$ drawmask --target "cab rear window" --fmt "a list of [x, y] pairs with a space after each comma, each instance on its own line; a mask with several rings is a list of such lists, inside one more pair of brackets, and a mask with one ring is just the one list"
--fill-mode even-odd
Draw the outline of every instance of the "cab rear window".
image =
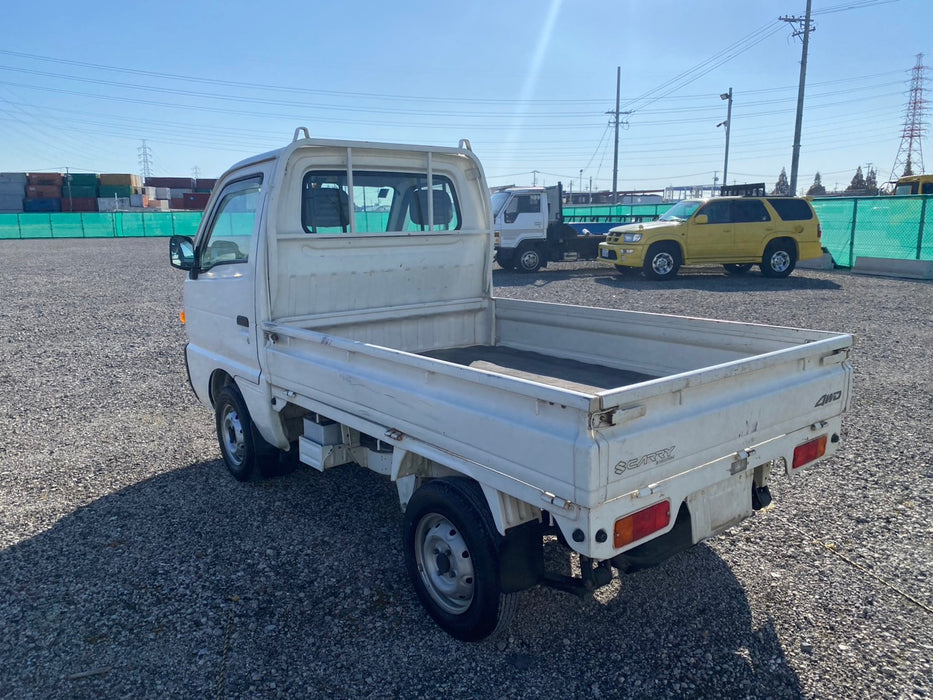
[[804, 220], [810, 220], [814, 218], [813, 210], [805, 199], [793, 198], [776, 198], [767, 200], [783, 221]]

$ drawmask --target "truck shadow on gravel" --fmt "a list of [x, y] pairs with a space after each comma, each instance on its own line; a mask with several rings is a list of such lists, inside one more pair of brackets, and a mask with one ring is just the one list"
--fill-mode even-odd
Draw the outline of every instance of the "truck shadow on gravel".
[[383, 478], [360, 468], [344, 467], [321, 474], [308, 469], [265, 482], [242, 484], [230, 479], [219, 460], [174, 470], [101, 498], [61, 519], [50, 529], [0, 552], [0, 697], [216, 696], [343, 697], [550, 697], [558, 687], [562, 697], [804, 697], [770, 621], [753, 621], [745, 593], [724, 561], [703, 544], [657, 568], [616, 580], [596, 598], [581, 599], [541, 587], [523, 593], [517, 618], [504, 636], [479, 644], [458, 643], [436, 627], [423, 610], [406, 578], [399, 538], [401, 517], [394, 489]]

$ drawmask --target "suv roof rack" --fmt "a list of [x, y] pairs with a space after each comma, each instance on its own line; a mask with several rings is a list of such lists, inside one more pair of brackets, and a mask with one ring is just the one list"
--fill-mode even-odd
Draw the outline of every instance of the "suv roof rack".
[[766, 196], [765, 183], [748, 183], [750, 184], [732, 185], [724, 185], [721, 189], [720, 196]]

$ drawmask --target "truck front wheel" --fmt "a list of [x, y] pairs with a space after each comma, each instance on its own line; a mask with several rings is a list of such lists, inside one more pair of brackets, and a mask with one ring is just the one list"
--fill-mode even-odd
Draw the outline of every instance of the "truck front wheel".
[[501, 592], [498, 554], [501, 537], [496, 530], [481, 490], [474, 482], [462, 478], [434, 479], [416, 491], [409, 502], [403, 518], [403, 538], [406, 567], [420, 601], [437, 624], [452, 636], [463, 641], [478, 641], [497, 633], [507, 626], [517, 607], [517, 594]]
[[513, 264], [518, 271], [530, 273], [539, 270], [543, 262], [541, 253], [539, 249], [533, 245], [523, 244], [519, 248], [516, 256], [513, 261]]
[[649, 249], [644, 262], [643, 273], [648, 279], [659, 280], [665, 280], [674, 278], [679, 270], [681, 263], [680, 251], [676, 243], [670, 242], [660, 242], [652, 245]]
[[272, 476], [285, 472], [286, 460], [281, 460], [279, 450], [264, 440], [254, 425], [242, 396], [234, 384], [228, 384], [221, 389], [215, 403], [216, 426], [219, 444], [224, 461], [231, 474], [239, 481], [248, 481], [267, 476]]

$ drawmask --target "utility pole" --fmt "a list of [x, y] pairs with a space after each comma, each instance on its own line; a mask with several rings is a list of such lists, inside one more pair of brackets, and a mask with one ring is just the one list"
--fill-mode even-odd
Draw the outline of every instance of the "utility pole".
[[727, 119], [716, 126], [725, 126], [725, 152], [724, 159], [723, 182], [724, 187], [728, 185], [727, 178], [729, 150], [732, 105], [733, 99], [733, 91], [731, 86], [727, 92], [720, 95], [721, 99], [728, 100]]
[[790, 196], [796, 196], [796, 192], [802, 122], [808, 48], [809, 33], [816, 30], [811, 25], [811, 6], [812, 0], [807, 0], [805, 18], [785, 16], [779, 17], [779, 20], [792, 24], [798, 25], [793, 32], [793, 36], [802, 36], [802, 55], [800, 65], [800, 74], [798, 86], [798, 95], [790, 183]]
[[619, 119], [620, 95], [621, 69], [617, 66], [617, 81], [614, 120], [615, 124], [614, 135], [614, 153], [613, 170], [612, 193], [612, 203], [617, 204], [618, 197], [617, 192], [618, 162], [619, 134]]

